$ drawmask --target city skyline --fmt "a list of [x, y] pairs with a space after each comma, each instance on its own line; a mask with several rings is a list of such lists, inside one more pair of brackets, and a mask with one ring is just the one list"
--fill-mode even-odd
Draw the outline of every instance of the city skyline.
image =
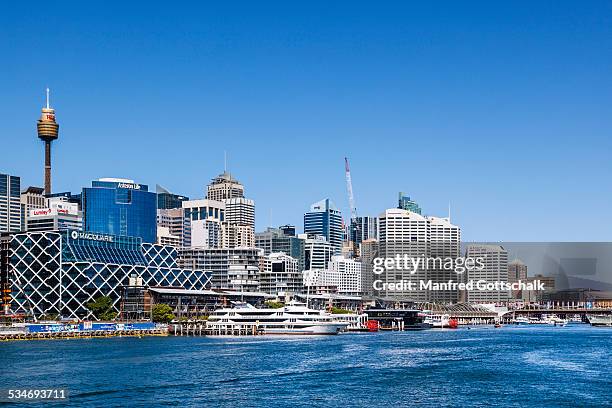
[[[359, 4], [353, 10], [334, 5], [304, 7], [278, 6], [275, 18], [266, 15], [265, 7], [253, 10], [246, 8], [228, 14], [224, 6], [204, 7], [190, 17], [174, 9], [163, 15], [151, 7], [138, 20], [114, 12], [58, 5], [51, 10], [25, 10], [22, 5], [9, 5], [0, 18], [4, 35], [14, 41], [0, 44], [7, 63], [0, 106], [6, 117], [1, 146], [12, 154], [3, 156], [0, 172], [22, 177], [22, 186], [43, 186], [43, 145], [36, 137], [35, 122], [45, 102], [45, 87], [51, 87], [51, 104], [63, 129], [53, 149], [53, 191], [77, 191], [102, 177], [126, 177], [151, 186], [157, 184], [195, 199], [204, 197], [207, 183], [222, 171], [224, 151], [228, 151], [228, 170], [244, 184], [248, 196], [257, 203], [256, 231], [288, 223], [300, 227], [310, 204], [328, 196], [348, 220], [349, 208], [343, 172], [344, 156], [350, 159], [358, 216], [375, 216], [396, 205], [397, 192], [403, 191], [419, 204], [426, 215], [445, 216], [451, 202], [453, 223], [460, 226], [467, 241], [610, 241], [612, 217], [605, 205], [611, 197], [609, 160], [611, 119], [604, 113], [611, 100], [610, 58], [604, 51], [610, 44], [609, 4], [595, 2], [582, 9], [565, 2], [507, 8], [500, 4], [494, 9], [483, 4], [452, 6], [442, 11], [426, 5], [396, 5], [365, 19]], [[579, 202], [580, 217], [568, 216], [569, 205]], [[226, 22], [213, 17], [217, 11], [229, 15]], [[72, 19], [86, 14], [99, 15], [100, 19]], [[41, 21], [57, 22], [50, 31]], [[179, 23], [182, 35], [168, 29]], [[48, 47], [39, 46], [42, 34]], [[495, 41], [486, 39], [493, 29]]]

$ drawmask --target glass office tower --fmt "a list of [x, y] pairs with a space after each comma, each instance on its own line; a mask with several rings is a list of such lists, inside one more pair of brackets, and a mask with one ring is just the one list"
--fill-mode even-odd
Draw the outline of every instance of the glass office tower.
[[344, 234], [342, 217], [340, 212], [330, 199], [325, 199], [311, 205], [310, 211], [304, 215], [304, 233], [314, 235], [324, 236], [334, 249], [334, 253], [337, 254], [341, 252]]
[[82, 197], [83, 223], [85, 231], [95, 232], [120, 236], [127, 236], [140, 237], [144, 243], [156, 243], [157, 228], [156, 223], [156, 209], [157, 205], [156, 194], [148, 191], [148, 185], [138, 184], [131, 180], [119, 179], [100, 179], [92, 182], [92, 188], [83, 188]]
[[21, 227], [21, 223], [20, 182], [20, 177], [6, 174], [0, 174], [0, 232], [11, 232], [20, 231]]

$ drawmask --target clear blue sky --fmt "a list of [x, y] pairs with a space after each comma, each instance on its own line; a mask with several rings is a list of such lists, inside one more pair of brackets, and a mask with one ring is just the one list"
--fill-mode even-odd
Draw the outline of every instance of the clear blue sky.
[[208, 180], [223, 170], [223, 151], [227, 150], [230, 171], [246, 186], [247, 196], [256, 200], [258, 231], [271, 223], [302, 225], [302, 216], [310, 204], [328, 196], [348, 214], [342, 158], [350, 157], [357, 208], [361, 215], [374, 215], [396, 204], [397, 191], [406, 191], [431, 215], [446, 215], [448, 203], [452, 202], [453, 221], [461, 226], [466, 240], [612, 240], [612, 2], [440, 2], [432, 3], [302, 2], [189, 3], [84, 3], [77, 2], [5, 3], [0, 18], [0, 111], [2, 115], [0, 171], [20, 175], [25, 186], [43, 184], [43, 145], [35, 135], [35, 124], [44, 101], [44, 88], [49, 85], [60, 126], [60, 138], [54, 147], [54, 191], [77, 191], [98, 177], [125, 177], [195, 197], [202, 196]]

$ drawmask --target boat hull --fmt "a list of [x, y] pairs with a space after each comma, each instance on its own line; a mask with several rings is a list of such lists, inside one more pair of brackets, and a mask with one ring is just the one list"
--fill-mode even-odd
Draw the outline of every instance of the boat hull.
[[306, 327], [301, 328], [281, 327], [276, 328], [266, 327], [261, 330], [264, 335], [335, 335], [342, 331], [346, 329], [347, 324], [327, 324], [325, 325], [314, 325]]

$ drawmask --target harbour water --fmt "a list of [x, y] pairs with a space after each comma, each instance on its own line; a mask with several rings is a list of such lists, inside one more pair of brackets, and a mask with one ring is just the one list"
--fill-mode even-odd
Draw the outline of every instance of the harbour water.
[[191, 407], [212, 406], [405, 406], [417, 404], [423, 407], [455, 406], [553, 407], [612, 406], [612, 328], [591, 328], [588, 324], [564, 327], [484, 327], [469, 329], [410, 332], [343, 334], [337, 336], [212, 338], [208, 337], [159, 337], [25, 341], [0, 343], [3, 389], [66, 388], [68, 401], [54, 403], [53, 406], [156, 406], [161, 405]]

